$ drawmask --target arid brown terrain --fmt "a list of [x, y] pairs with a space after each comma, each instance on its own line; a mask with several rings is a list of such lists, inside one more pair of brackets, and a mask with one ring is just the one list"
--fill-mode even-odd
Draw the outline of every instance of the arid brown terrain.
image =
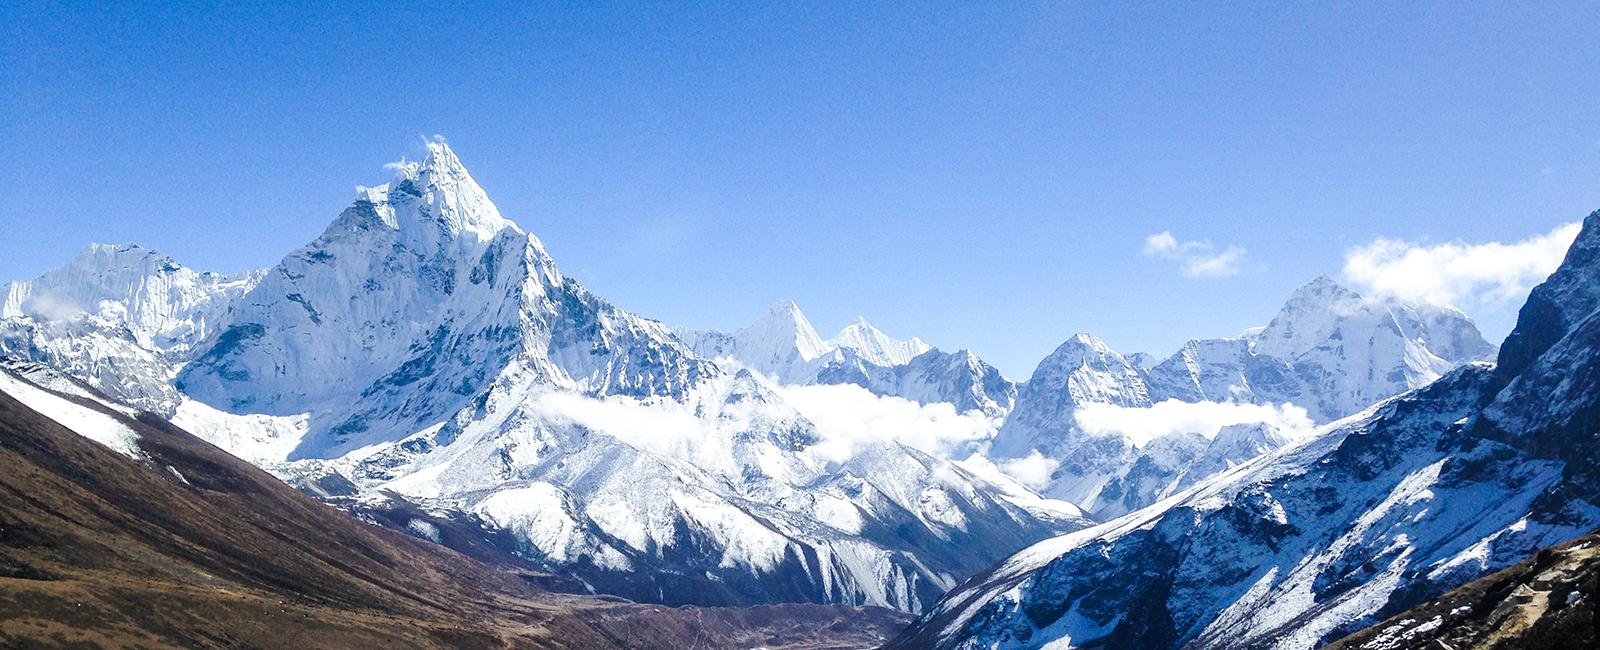
[[1470, 583], [1359, 632], [1330, 646], [1330, 650], [1398, 650], [1402, 649], [1499, 650], [1559, 650], [1600, 647], [1600, 610], [1595, 606], [1600, 597], [1600, 534], [1590, 534], [1554, 548], [1544, 549], [1528, 560]]

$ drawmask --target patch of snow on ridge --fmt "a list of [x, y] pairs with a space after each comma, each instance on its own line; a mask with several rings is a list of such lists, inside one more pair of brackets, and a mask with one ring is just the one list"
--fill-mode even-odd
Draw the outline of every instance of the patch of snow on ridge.
[[72, 431], [133, 459], [141, 459], [143, 454], [138, 445], [139, 435], [114, 417], [76, 403], [17, 378], [6, 372], [0, 371], [0, 390], [27, 406]]
[[981, 454], [975, 453], [963, 460], [953, 461], [956, 465], [989, 482], [1001, 492], [1002, 498], [1039, 516], [1055, 516], [1087, 518], [1087, 513], [1077, 505], [1067, 501], [1046, 498], [1038, 494], [1022, 477], [1037, 480], [1036, 471], [1029, 466], [1036, 462], [1053, 469], [1055, 462], [1036, 454], [1028, 458], [999, 465]]
[[629, 570], [631, 566], [624, 556], [616, 550], [592, 540], [582, 533], [581, 526], [572, 516], [563, 491], [557, 486], [543, 482], [535, 482], [523, 487], [507, 489], [496, 492], [476, 505], [472, 510], [501, 528], [515, 531], [533, 547], [540, 550], [547, 559], [557, 562], [568, 562], [577, 560], [584, 550], [590, 550], [598, 564], [619, 570]]

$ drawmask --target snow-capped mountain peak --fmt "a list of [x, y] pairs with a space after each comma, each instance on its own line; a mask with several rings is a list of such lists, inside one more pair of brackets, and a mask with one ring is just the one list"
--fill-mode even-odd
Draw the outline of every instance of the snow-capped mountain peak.
[[[518, 229], [515, 224], [504, 217], [479, 184], [475, 181], [457, 156], [441, 138], [426, 142], [429, 154], [421, 161], [403, 162], [392, 165], [396, 172], [392, 180], [383, 185], [359, 188], [358, 201], [366, 201], [378, 206], [390, 206], [397, 202], [402, 194], [416, 198], [424, 208], [409, 214], [429, 218], [451, 236], [471, 235], [480, 241], [487, 241], [504, 229]], [[408, 212], [379, 209], [379, 217], [391, 228], [402, 229], [400, 221]]]
[[857, 316], [834, 337], [826, 342], [832, 347], [851, 349], [866, 361], [882, 366], [897, 366], [909, 363], [911, 359], [934, 348], [915, 336], [906, 340], [899, 340], [892, 338], [871, 324], [862, 316]]
[[[1160, 364], [1120, 355], [1099, 338], [1084, 333], [1072, 336], [1043, 361], [1019, 395], [1015, 409], [998, 433], [991, 451], [1004, 457], [1023, 457], [1036, 451], [1060, 463], [1046, 494], [1073, 501], [1101, 515], [1116, 514], [1147, 505], [1192, 471], [1218, 471], [1226, 464], [1204, 463], [1191, 467], [1161, 458], [1143, 458], [1150, 452], [1081, 432], [1073, 421], [1090, 404], [1130, 408], [1154, 407], [1168, 401], [1238, 403], [1274, 406], [1290, 403], [1305, 409], [1314, 422], [1329, 422], [1351, 414], [1373, 403], [1433, 381], [1461, 363], [1490, 359], [1494, 350], [1460, 310], [1387, 298], [1366, 298], [1324, 275], [1297, 288], [1269, 324], [1240, 338], [1193, 340]], [[1204, 439], [1177, 439], [1166, 442], [1234, 461], [1282, 440], [1269, 435], [1260, 442], [1209, 451]]]
[[318, 239], [285, 257], [243, 301], [230, 329], [211, 340], [207, 353], [183, 369], [178, 386], [196, 400], [233, 413], [290, 416], [311, 413], [311, 425], [296, 454], [326, 454], [363, 442], [380, 442], [410, 433], [448, 416], [506, 372], [519, 373], [517, 381], [559, 386], [596, 394], [678, 394], [710, 372], [661, 325], [617, 310], [561, 274], [538, 240], [502, 216], [447, 145], [435, 140], [424, 162], [398, 164], [394, 178], [384, 185], [363, 190]]
[[823, 356], [830, 348], [794, 301], [785, 299], [772, 306], [762, 319], [739, 332], [740, 337], [756, 349], [770, 350], [776, 353], [780, 348], [790, 348], [802, 359], [808, 361]]
[[1339, 318], [1350, 315], [1362, 309], [1363, 297], [1326, 275], [1321, 276], [1297, 288], [1272, 320], [1255, 336], [1256, 346], [1260, 352], [1286, 358], [1291, 358], [1308, 352], [1327, 339], [1338, 325]]
[[1061, 344], [1051, 356], [1056, 359], [1079, 364], [1087, 363], [1091, 360], [1100, 361], [1112, 355], [1121, 356], [1114, 351], [1105, 340], [1086, 332], [1078, 332]]
[[141, 345], [169, 352], [176, 348], [180, 353], [207, 335], [226, 311], [228, 301], [247, 291], [260, 277], [260, 272], [247, 272], [232, 277], [185, 268], [164, 253], [134, 244], [95, 244], [89, 245], [64, 266], [48, 271], [34, 280], [7, 284], [0, 318], [34, 317], [46, 320], [68, 320], [83, 315], [95, 316], [127, 329]]
[[1094, 403], [1131, 407], [1150, 406], [1150, 400], [1140, 369], [1131, 361], [1115, 351], [1102, 339], [1086, 333], [1079, 333], [1068, 339], [1040, 363], [1019, 393], [1016, 408], [1002, 427], [994, 442], [994, 452], [1004, 457], [1023, 457], [1036, 450], [1046, 453], [1069, 449], [1082, 440], [1073, 416], [1082, 405]]
[[794, 300], [784, 299], [776, 303], [755, 322], [732, 333], [713, 330], [678, 330], [677, 335], [702, 357], [710, 359], [730, 359], [785, 384], [806, 383], [798, 378], [814, 375], [817, 361], [834, 349], [831, 343], [823, 340]]

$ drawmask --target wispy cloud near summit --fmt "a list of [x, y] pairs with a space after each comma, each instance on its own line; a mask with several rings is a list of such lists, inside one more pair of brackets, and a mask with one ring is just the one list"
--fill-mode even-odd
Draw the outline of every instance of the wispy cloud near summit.
[[1581, 223], [1570, 223], [1514, 243], [1491, 242], [1472, 244], [1457, 242], [1430, 245], [1380, 238], [1347, 251], [1343, 273], [1348, 280], [1374, 293], [1460, 306], [1493, 306], [1521, 302], [1532, 288], [1556, 269], [1579, 231]]

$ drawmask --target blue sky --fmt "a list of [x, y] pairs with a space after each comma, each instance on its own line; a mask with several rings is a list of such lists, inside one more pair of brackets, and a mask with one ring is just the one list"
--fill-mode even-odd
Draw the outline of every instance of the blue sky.
[[[10, 190], [0, 205], [0, 279], [26, 278], [65, 261], [89, 241], [142, 242], [197, 268], [228, 271], [265, 266], [316, 235], [353, 196], [353, 185], [386, 180], [381, 164], [422, 151], [420, 135], [443, 133], [506, 214], [542, 238], [565, 270], [622, 307], [678, 325], [735, 328], [783, 297], [796, 299], [826, 336], [859, 312], [893, 335], [918, 335], [944, 348], [970, 347], [1019, 378], [1073, 331], [1094, 331], [1122, 350], [1169, 353], [1189, 337], [1229, 335], [1267, 320], [1293, 287], [1322, 273], [1341, 275], [1350, 252], [1383, 237], [1405, 250], [1450, 256], [1443, 243], [1521, 242], [1600, 209], [1600, 19], [1598, 5], [1481, 3], [1318, 5], [1223, 3], [1178, 7], [990, 3], [932, 7], [927, 3], [655, 4], [440, 7], [232, 7], [154, 3], [59, 6], [15, 1], [0, 6], [0, 177]], [[1451, 293], [1497, 337], [1509, 327], [1516, 304], [1479, 298], [1470, 281]], [[1173, 245], [1150, 245], [1164, 231]]]

